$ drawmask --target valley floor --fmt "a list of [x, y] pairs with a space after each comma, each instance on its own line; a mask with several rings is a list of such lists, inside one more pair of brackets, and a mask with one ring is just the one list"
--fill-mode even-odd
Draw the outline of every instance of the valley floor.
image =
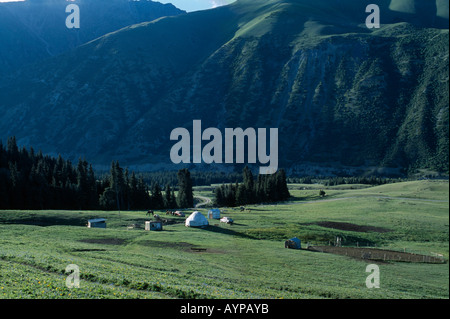
[[[290, 185], [291, 201], [277, 204], [248, 206], [244, 211], [236, 208], [221, 208], [223, 216], [231, 217], [235, 222], [232, 226], [211, 219], [209, 227], [202, 229], [184, 227], [184, 218], [161, 214], [168, 222], [160, 232], [144, 231], [144, 222], [149, 219], [144, 212], [61, 211], [0, 211], [0, 299], [115, 298], [215, 298], [244, 299], [286, 298], [290, 299], [347, 298], [358, 299], [449, 298], [449, 181], [418, 181], [371, 187], [357, 185], [326, 188], [326, 198], [320, 198], [318, 194], [321, 185]], [[306, 250], [284, 249], [284, 241], [297, 236], [302, 242], [302, 246], [328, 246], [341, 237], [343, 247], [380, 248], [442, 258], [446, 262], [437, 264], [419, 262], [373, 261], [343, 255]], [[380, 289], [366, 287], [366, 280], [369, 275], [365, 268], [370, 264], [377, 264], [380, 271]], [[77, 265], [80, 276], [80, 288], [68, 289], [65, 283], [71, 273], [66, 271], [67, 265]], [[100, 217], [107, 219], [107, 229], [86, 228], [87, 219]], [[195, 193], [206, 206], [211, 196], [209, 190], [203, 188]], [[208, 207], [196, 208], [206, 216]]]

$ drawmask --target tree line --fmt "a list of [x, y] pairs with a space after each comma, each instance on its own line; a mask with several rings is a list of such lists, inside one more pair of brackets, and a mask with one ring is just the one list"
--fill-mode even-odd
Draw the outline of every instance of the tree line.
[[368, 185], [375, 186], [393, 183], [400, 182], [407, 180], [403, 178], [393, 178], [374, 176], [348, 176], [322, 177], [306, 176], [301, 177], [289, 177], [288, 180], [289, 183], [304, 184], [315, 184], [313, 183], [322, 184], [325, 186], [333, 186], [349, 184], [364, 184]]
[[143, 176], [136, 177], [135, 172], [130, 172], [126, 169], [121, 168], [118, 161], [113, 161], [110, 170], [109, 175], [104, 176], [102, 180], [98, 181], [101, 188], [99, 199], [100, 208], [104, 210], [139, 210], [151, 208], [155, 210], [185, 208], [189, 208], [193, 207], [193, 192], [192, 183], [190, 179], [190, 172], [186, 169], [179, 170], [177, 174], [178, 184], [177, 193], [176, 189], [168, 184], [163, 188], [154, 180], [150, 186], [145, 182]]
[[285, 171], [281, 168], [277, 173], [270, 175], [263, 175], [259, 174], [256, 181], [249, 167], [245, 167], [242, 174], [243, 182], [238, 184], [238, 182], [220, 186], [215, 189], [215, 205], [225, 207], [232, 207], [265, 202], [275, 202], [287, 200], [291, 197], [288, 189]]
[[[233, 183], [237, 181], [242, 182], [242, 176], [241, 172], [231, 172], [201, 171], [190, 171], [190, 175], [193, 186], [201, 186], [215, 184], [229, 183]], [[178, 171], [149, 171], [147, 172], [140, 172], [139, 174], [147, 184], [151, 185], [155, 182], [160, 185], [169, 185], [172, 187], [178, 187]], [[100, 176], [109, 175], [110, 171], [105, 171], [101, 172], [97, 171], [95, 172]]]
[[168, 184], [163, 189], [156, 181], [150, 184], [145, 182], [143, 176], [122, 168], [116, 160], [111, 163], [110, 172], [97, 179], [91, 164], [83, 159], [79, 159], [77, 165], [73, 165], [71, 161], [63, 159], [60, 155], [56, 158], [35, 151], [32, 147], [19, 149], [15, 137], [10, 137], [5, 148], [0, 140], [0, 209], [42, 209], [115, 210], [133, 210], [189, 208], [193, 206], [193, 194], [190, 173], [186, 168], [177, 172], [178, 190]]

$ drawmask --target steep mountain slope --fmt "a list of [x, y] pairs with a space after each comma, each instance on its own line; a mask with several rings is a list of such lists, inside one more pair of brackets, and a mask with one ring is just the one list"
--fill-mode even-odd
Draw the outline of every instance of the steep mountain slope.
[[333, 171], [344, 170], [346, 165], [366, 169], [370, 166], [400, 168], [411, 166], [426, 167], [448, 171], [448, 9], [448, 1], [406, 0], [378, 1], [381, 11], [382, 29], [369, 29], [365, 26], [367, 1], [342, 0], [333, 2], [322, 0], [239, 0], [230, 6], [138, 24], [104, 36], [69, 53], [20, 71], [0, 82], [0, 136], [16, 135], [20, 143], [31, 144], [45, 151], [74, 157], [86, 156], [89, 161], [106, 165], [114, 158], [126, 165], [136, 165], [150, 169], [175, 167], [170, 162], [170, 132], [177, 127], [191, 128], [193, 119], [201, 119], [203, 127], [279, 128], [279, 143], [280, 165], [308, 173], [311, 167], [331, 167]]
[[184, 12], [169, 4], [165, 5], [150, 1], [111, 0], [78, 0], [72, 3], [77, 4], [80, 10], [80, 18], [81, 24], [79, 29], [67, 29], [65, 22], [70, 13], [66, 13], [66, 6], [71, 3], [64, 0], [27, 0], [23, 2], [0, 3], [0, 75], [26, 63], [35, 62], [68, 51], [82, 44], [129, 25], [153, 20], [163, 16], [179, 15]]

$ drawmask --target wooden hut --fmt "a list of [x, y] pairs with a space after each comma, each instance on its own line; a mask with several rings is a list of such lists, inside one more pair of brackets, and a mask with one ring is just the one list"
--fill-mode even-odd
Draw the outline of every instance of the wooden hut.
[[220, 219], [220, 210], [218, 209], [213, 209], [209, 210], [207, 215], [208, 217], [208, 219]]
[[88, 220], [88, 224], [87, 227], [90, 228], [106, 228], [106, 219], [102, 218], [97, 218], [99, 219], [92, 219]]
[[163, 227], [162, 222], [158, 221], [146, 221], [145, 224], [145, 230], [148, 231], [162, 231], [163, 229]]

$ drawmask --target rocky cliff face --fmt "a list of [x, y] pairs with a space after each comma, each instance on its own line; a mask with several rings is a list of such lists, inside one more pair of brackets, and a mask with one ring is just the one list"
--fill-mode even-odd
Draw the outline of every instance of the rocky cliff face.
[[[113, 159], [119, 159], [123, 164], [147, 169], [174, 168], [170, 160], [170, 133], [176, 126], [191, 129], [193, 120], [201, 119], [203, 127], [279, 128], [279, 144], [280, 166], [306, 173], [332, 173], [341, 170], [366, 170], [370, 167], [389, 167], [394, 170], [414, 166], [448, 171], [448, 18], [438, 12], [443, 12], [441, 1], [381, 1], [382, 28], [368, 30], [364, 23], [366, 18], [365, 7], [370, 1], [345, 0], [333, 2], [317, 0], [263, 1], [241, 0], [230, 6], [139, 24], [102, 37], [67, 54], [51, 59], [44, 64], [21, 70], [0, 83], [0, 136], [16, 135], [20, 143], [30, 144], [46, 152], [59, 153], [76, 158], [85, 155], [90, 162], [107, 165]], [[318, 172], [310, 171], [311, 167], [318, 167]]]

